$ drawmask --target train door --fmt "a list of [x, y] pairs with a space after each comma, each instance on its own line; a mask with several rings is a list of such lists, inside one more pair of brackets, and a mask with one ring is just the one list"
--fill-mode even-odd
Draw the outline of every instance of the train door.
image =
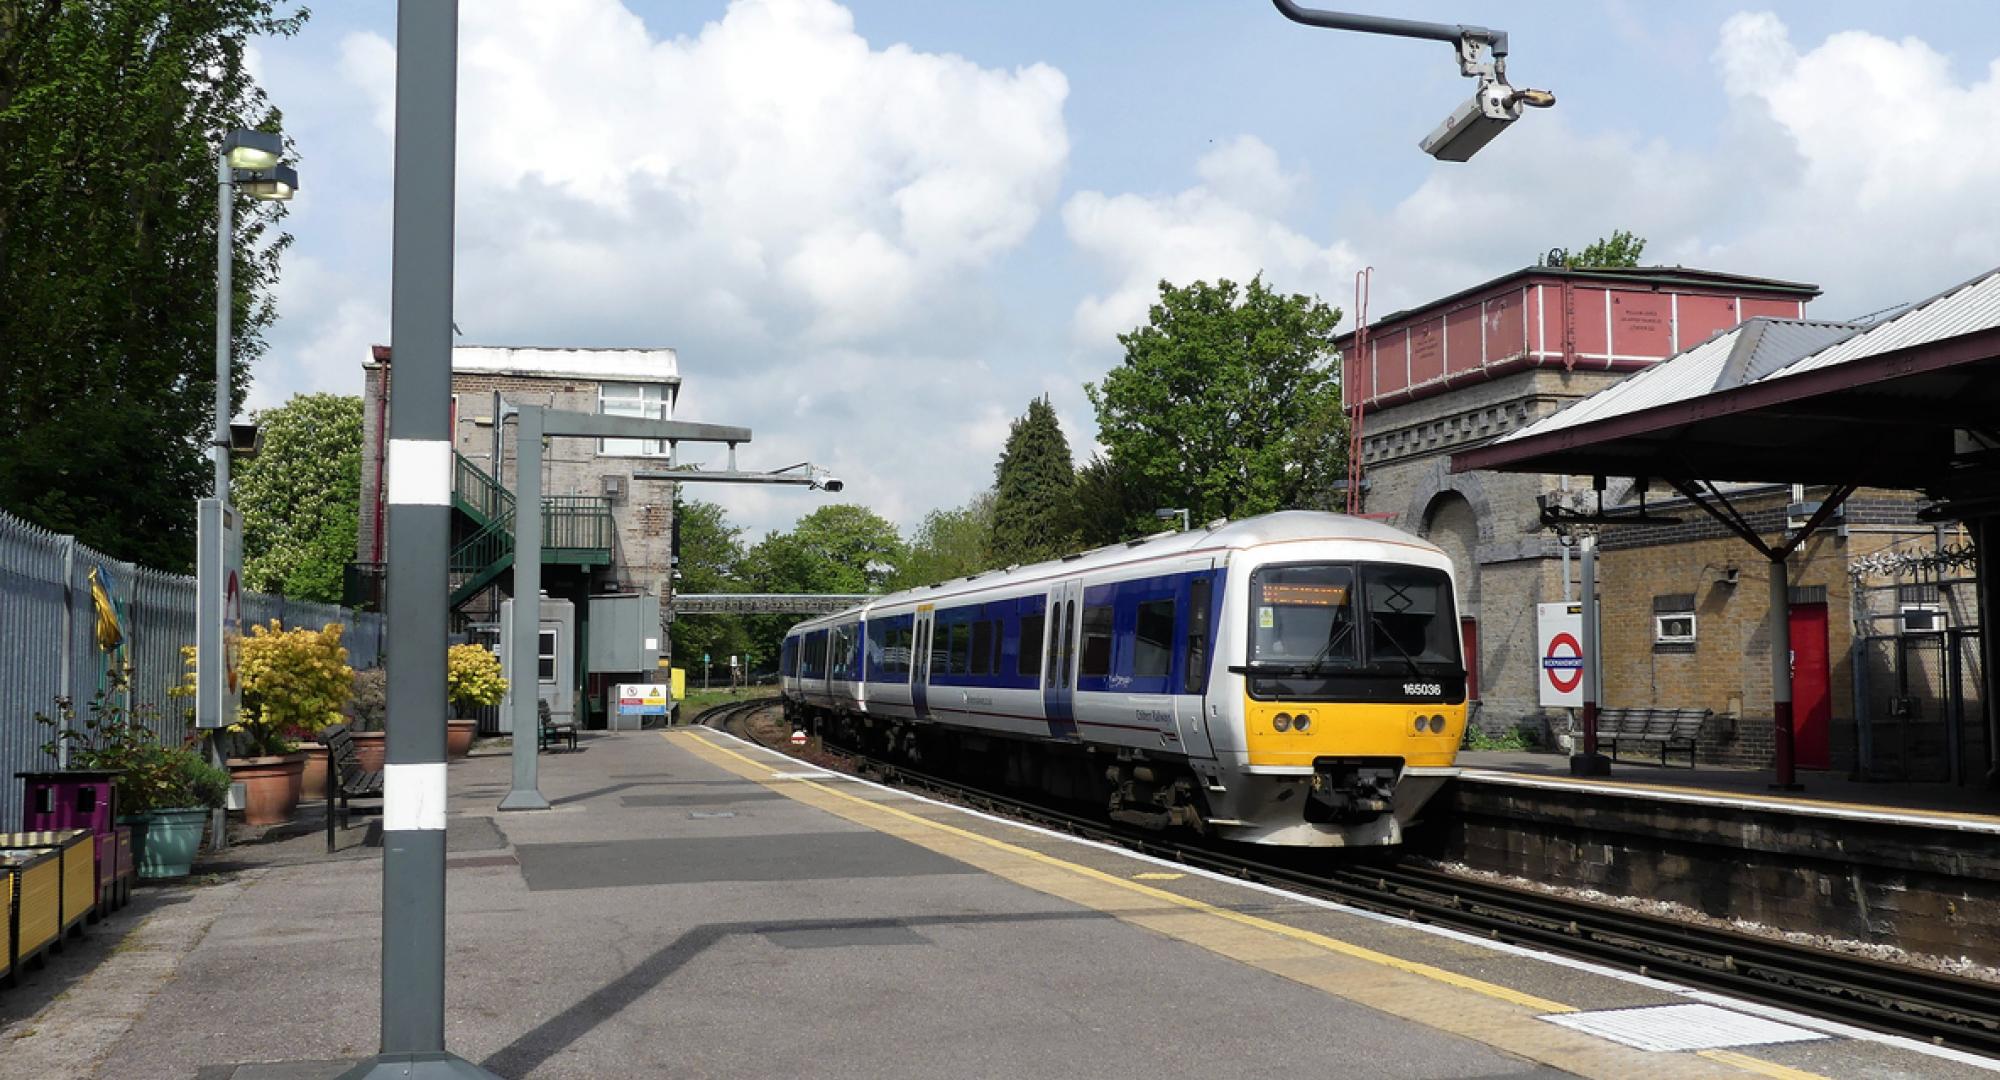
[[910, 688], [912, 705], [915, 716], [920, 720], [929, 719], [927, 700], [927, 685], [931, 664], [931, 641], [934, 612], [934, 605], [924, 605], [919, 607], [915, 617], [911, 650], [911, 679]]
[[1081, 591], [1080, 583], [1072, 581], [1054, 585], [1049, 592], [1048, 639], [1044, 665], [1044, 712], [1051, 738], [1074, 739], [1078, 732], [1074, 711], [1075, 647]]
[[1796, 766], [1807, 769], [1826, 769], [1830, 766], [1829, 731], [1831, 714], [1828, 631], [1828, 606], [1822, 603], [1792, 605], [1789, 610], [1789, 625], [1792, 654], [1794, 749]]
[[1219, 576], [1210, 560], [1197, 565], [1188, 579], [1186, 602], [1185, 631], [1181, 638], [1179, 663], [1174, 666], [1180, 677], [1180, 686], [1170, 687], [1181, 745], [1188, 756], [1209, 758], [1214, 756], [1205, 715], [1209, 672], [1212, 667], [1216, 609], [1220, 602]]

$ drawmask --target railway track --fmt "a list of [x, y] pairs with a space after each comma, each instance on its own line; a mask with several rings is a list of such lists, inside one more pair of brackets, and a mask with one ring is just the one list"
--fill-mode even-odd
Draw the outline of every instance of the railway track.
[[[1259, 853], [1257, 859], [1220, 847], [1148, 834], [874, 759], [831, 744], [827, 746], [885, 782], [919, 788], [969, 805], [1184, 864], [1375, 912], [1451, 928], [1877, 1031], [2000, 1058], [2000, 986], [1975, 980], [1465, 878], [1435, 870], [1391, 862], [1334, 868], [1306, 867]], [[765, 702], [742, 702], [705, 711], [695, 722], [732, 729]]]

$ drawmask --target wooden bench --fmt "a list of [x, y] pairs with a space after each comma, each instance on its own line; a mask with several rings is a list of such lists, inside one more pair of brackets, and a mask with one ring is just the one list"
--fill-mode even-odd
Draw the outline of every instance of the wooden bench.
[[[1612, 761], [1620, 761], [1618, 750], [1620, 743], [1658, 748], [1661, 766], [1670, 765], [1669, 753], [1675, 751], [1686, 752], [1688, 769], [1695, 768], [1695, 755], [1699, 731], [1711, 712], [1706, 709], [1659, 708], [1619, 708], [1602, 709], [1597, 716], [1598, 742], [1607, 748]], [[1636, 761], [1632, 763], [1654, 764], [1649, 761]]]
[[345, 725], [334, 725], [323, 730], [319, 737], [329, 748], [327, 770], [326, 844], [328, 853], [335, 851], [335, 804], [339, 805], [342, 826], [346, 825], [350, 815], [349, 799], [379, 799], [383, 797], [383, 776], [381, 772], [364, 770], [359, 758], [351, 731]]
[[539, 736], [539, 750], [545, 750], [567, 739], [569, 751], [577, 750], [577, 726], [573, 719], [559, 723], [554, 721], [549, 703], [546, 699], [538, 700]]

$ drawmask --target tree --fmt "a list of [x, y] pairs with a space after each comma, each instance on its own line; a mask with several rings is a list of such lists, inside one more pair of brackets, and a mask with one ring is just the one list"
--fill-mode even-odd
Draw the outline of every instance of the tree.
[[[679, 547], [679, 576], [674, 586], [677, 593], [711, 594], [746, 591], [738, 572], [745, 553], [739, 538], [742, 530], [730, 523], [721, 505], [697, 500], [680, 501], [674, 513]], [[682, 666], [697, 664], [701, 655], [719, 657], [750, 652], [751, 632], [743, 617], [730, 615], [678, 615], [671, 626], [673, 655]]]
[[1344, 472], [1345, 440], [1333, 341], [1340, 313], [1316, 298], [1271, 291], [1258, 276], [1243, 290], [1228, 280], [1177, 287], [1163, 281], [1147, 324], [1118, 337], [1126, 352], [1122, 363], [1086, 391], [1097, 411], [1099, 437], [1120, 480], [1156, 507], [1186, 508], [1194, 520], [1243, 517], [1302, 504]]
[[329, 394], [297, 395], [286, 404], [257, 413], [263, 439], [260, 454], [240, 464], [233, 478], [233, 499], [243, 518], [244, 582], [252, 590], [279, 593], [291, 598], [336, 603], [342, 599], [344, 568], [354, 555], [359, 512], [363, 406], [359, 397]]
[[[280, 14], [271, 0], [0, 0], [0, 258], [0, 505], [45, 527], [69, 533], [112, 555], [172, 570], [192, 566], [195, 499], [209, 490], [207, 455], [214, 396], [215, 156], [224, 132], [240, 127], [275, 128], [280, 117], [245, 71], [245, 49], [254, 36], [296, 34], [306, 14]], [[283, 205], [239, 198], [236, 210], [233, 392], [238, 401], [273, 315], [270, 296], [287, 238], [276, 233]]]
[[1071, 519], [1075, 478], [1069, 447], [1051, 403], [1045, 396], [1032, 400], [1025, 415], [1014, 421], [996, 469], [996, 486], [991, 506], [992, 532], [990, 550], [995, 561], [1003, 565], [1032, 562], [1055, 557], [1072, 546], [1074, 529]]
[[1089, 548], [1115, 543], [1160, 527], [1154, 511], [1161, 508], [1160, 501], [1147, 494], [1138, 478], [1099, 453], [1077, 473], [1073, 490], [1074, 506], [1071, 520], [1077, 530], [1079, 545]]
[[[753, 592], [805, 594], [871, 592], [906, 556], [895, 526], [871, 511], [857, 505], [837, 504], [824, 507], [800, 519], [789, 533], [772, 532], [745, 554], [741, 577]], [[796, 620], [789, 616], [764, 616], [751, 620], [751, 652], [762, 662], [775, 655], [785, 630]]]
[[962, 508], [950, 510], [934, 510], [925, 517], [908, 544], [906, 554], [886, 583], [886, 588], [894, 590], [926, 585], [981, 572], [1008, 561], [996, 556], [990, 544], [994, 531], [996, 498], [993, 492], [983, 492]]
[[1645, 239], [1623, 230], [1615, 230], [1611, 236], [1599, 239], [1579, 252], [1572, 253], [1562, 248], [1556, 248], [1537, 258], [1537, 265], [1542, 266], [1577, 269], [1598, 268], [1629, 268], [1638, 266], [1646, 244]]

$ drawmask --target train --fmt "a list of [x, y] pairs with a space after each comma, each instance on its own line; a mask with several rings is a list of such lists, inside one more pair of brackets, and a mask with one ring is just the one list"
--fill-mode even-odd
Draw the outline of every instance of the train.
[[1452, 775], [1467, 719], [1468, 697], [1453, 565], [1444, 550], [1418, 537], [1370, 519], [1312, 511], [1285, 511], [1175, 532], [903, 591], [793, 626], [783, 639], [779, 667], [785, 714], [795, 727], [906, 766], [958, 772], [1080, 804], [1102, 804], [1114, 820], [1155, 829], [1188, 829], [1226, 841], [1286, 847], [1381, 847], [1395, 844]]

